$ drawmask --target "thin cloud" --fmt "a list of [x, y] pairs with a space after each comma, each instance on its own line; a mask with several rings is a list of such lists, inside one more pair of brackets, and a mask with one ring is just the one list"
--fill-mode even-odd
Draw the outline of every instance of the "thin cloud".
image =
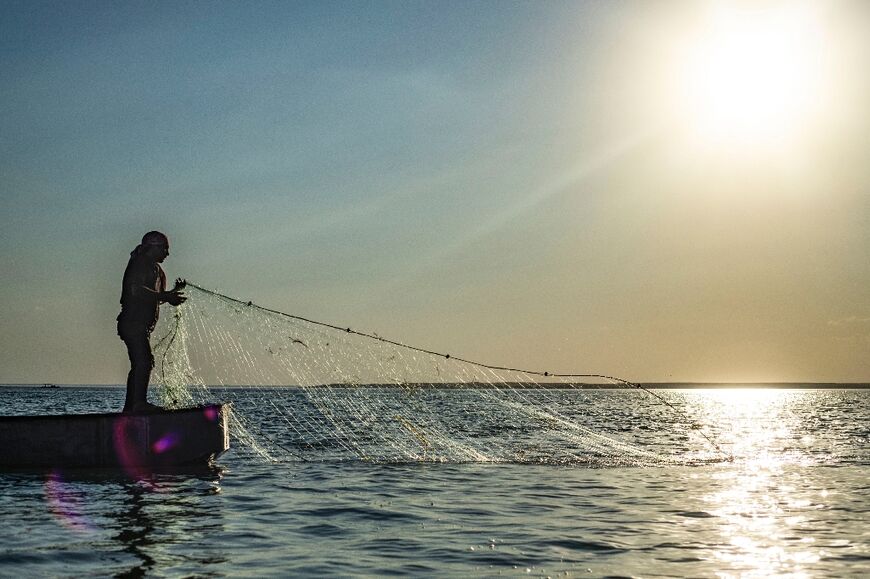
[[844, 318], [834, 319], [827, 322], [828, 325], [834, 327], [852, 327], [870, 325], [870, 317], [849, 316]]

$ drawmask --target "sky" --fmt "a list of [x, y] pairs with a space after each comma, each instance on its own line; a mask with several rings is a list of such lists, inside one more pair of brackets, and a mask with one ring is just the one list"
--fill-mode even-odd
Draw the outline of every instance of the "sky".
[[0, 383], [123, 383], [129, 362], [115, 329], [121, 278], [129, 253], [149, 229], [169, 234], [172, 253], [163, 265], [169, 278], [181, 277], [261, 305], [481, 361], [558, 372], [604, 373], [636, 381], [721, 381], [870, 382], [870, 5], [858, 1], [792, 2], [632, 1], [590, 2], [3, 2], [0, 15]]

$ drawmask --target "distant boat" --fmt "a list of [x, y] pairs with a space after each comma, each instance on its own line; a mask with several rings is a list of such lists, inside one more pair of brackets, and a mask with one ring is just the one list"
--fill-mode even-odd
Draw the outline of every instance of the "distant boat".
[[204, 465], [229, 449], [228, 419], [231, 404], [214, 404], [187, 409], [169, 410], [147, 414], [123, 414], [119, 413], [29, 416], [0, 416], [0, 468], [24, 469], [37, 468], [120, 468], [138, 473], [143, 469], [155, 469], [185, 465]]
[[47, 383], [46, 383], [41, 387], [44, 388], [59, 388], [59, 386], [55, 384]]

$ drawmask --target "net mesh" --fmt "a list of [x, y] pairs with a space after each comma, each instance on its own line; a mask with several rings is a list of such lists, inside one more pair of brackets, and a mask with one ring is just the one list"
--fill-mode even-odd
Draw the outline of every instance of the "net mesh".
[[[562, 375], [492, 366], [395, 342], [381, 337], [272, 310], [188, 283], [188, 301], [163, 318], [154, 335], [155, 379], [163, 406], [175, 408], [217, 401], [232, 401], [231, 430], [235, 452], [248, 452], [271, 461], [356, 460], [387, 462], [432, 461], [466, 462], [470, 461], [605, 465], [645, 465], [721, 460], [727, 457], [701, 428], [663, 397], [617, 378], [597, 375]], [[626, 410], [625, 397], [615, 397], [609, 386], [643, 389], [630, 394], [649, 398], [643, 413]], [[680, 441], [678, 451], [660, 445], [663, 424], [669, 441]]]

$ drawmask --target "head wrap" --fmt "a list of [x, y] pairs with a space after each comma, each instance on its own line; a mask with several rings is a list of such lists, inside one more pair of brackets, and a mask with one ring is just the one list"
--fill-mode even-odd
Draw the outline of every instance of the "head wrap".
[[144, 245], [168, 245], [169, 243], [168, 237], [164, 234], [158, 231], [150, 231], [143, 236], [141, 244]]
[[143, 253], [148, 246], [168, 246], [169, 242], [168, 237], [164, 234], [158, 231], [150, 231], [143, 236], [142, 241], [131, 253], [131, 257], [137, 257]]

